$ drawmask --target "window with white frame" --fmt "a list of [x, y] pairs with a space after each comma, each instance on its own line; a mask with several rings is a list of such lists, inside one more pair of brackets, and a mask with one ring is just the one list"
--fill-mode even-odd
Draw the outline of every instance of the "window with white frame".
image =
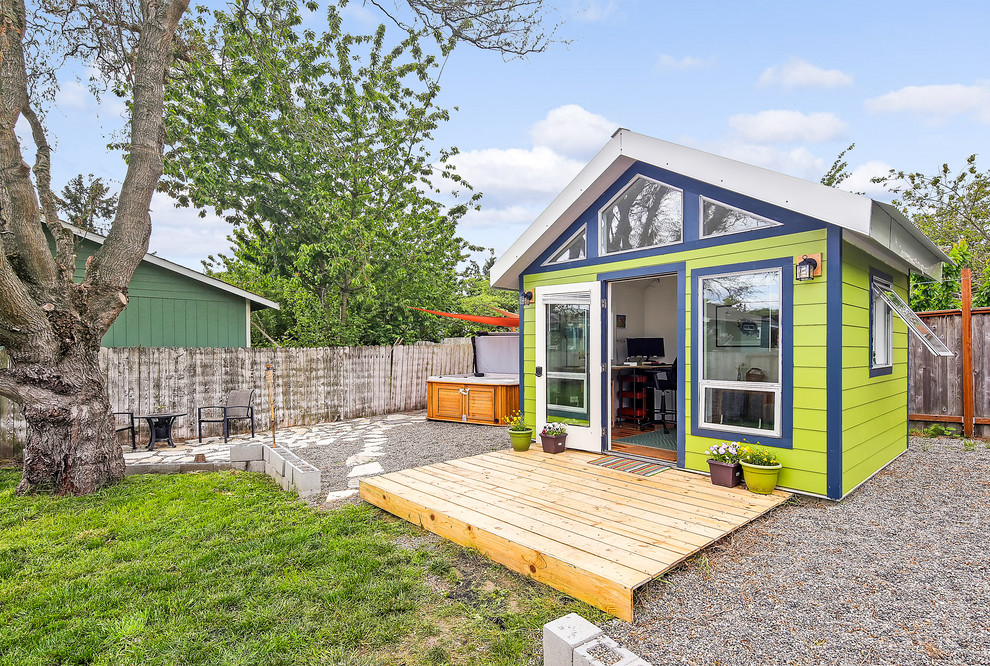
[[744, 232], [769, 227], [780, 226], [780, 223], [701, 196], [702, 237], [718, 236]]
[[567, 240], [559, 250], [546, 261], [542, 265], [552, 265], [581, 260], [586, 257], [586, 227], [582, 226], [572, 237]]
[[877, 277], [873, 277], [871, 283], [871, 346], [871, 369], [877, 369], [888, 368], [892, 366], [893, 349], [893, 338], [892, 334], [893, 312], [891, 308], [882, 296], [883, 291], [892, 289], [892, 285], [887, 281]]
[[681, 242], [683, 234], [683, 194], [681, 190], [643, 176], [637, 176], [599, 212], [601, 255], [662, 246]]
[[758, 270], [701, 277], [700, 288], [701, 327], [699, 331], [700, 363], [699, 382], [700, 418], [702, 426], [732, 432], [777, 436], [781, 435], [781, 385], [782, 361], [780, 337], [782, 291], [782, 271], [779, 267]]

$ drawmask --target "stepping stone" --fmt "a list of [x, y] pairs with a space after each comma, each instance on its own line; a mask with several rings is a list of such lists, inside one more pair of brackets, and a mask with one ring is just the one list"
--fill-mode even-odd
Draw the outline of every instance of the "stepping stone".
[[353, 496], [359, 493], [357, 489], [346, 489], [348, 490], [335, 491], [331, 491], [328, 495], [326, 499], [327, 502], [331, 502]]
[[368, 463], [359, 465], [352, 470], [348, 475], [349, 479], [357, 477], [374, 475], [383, 473], [383, 469], [380, 463], [374, 462], [370, 462]]

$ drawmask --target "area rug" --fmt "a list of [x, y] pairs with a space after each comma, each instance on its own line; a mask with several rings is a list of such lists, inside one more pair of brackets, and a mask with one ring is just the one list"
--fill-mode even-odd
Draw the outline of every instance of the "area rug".
[[615, 440], [626, 444], [633, 444], [671, 451], [676, 451], [677, 445], [676, 431], [672, 429], [669, 434], [665, 434], [661, 428], [654, 431]]
[[652, 476], [671, 468], [667, 465], [647, 462], [616, 456], [608, 455], [588, 461], [591, 464], [644, 476]]

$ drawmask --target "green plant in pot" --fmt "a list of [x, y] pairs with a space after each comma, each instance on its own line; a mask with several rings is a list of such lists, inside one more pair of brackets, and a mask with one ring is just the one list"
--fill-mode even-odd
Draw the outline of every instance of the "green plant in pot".
[[740, 461], [743, 468], [744, 479], [748, 489], [752, 492], [759, 494], [770, 494], [776, 486], [779, 472], [783, 465], [778, 461], [775, 453], [767, 449], [745, 447]]
[[540, 434], [543, 451], [550, 454], [555, 454], [565, 451], [566, 431], [566, 424], [558, 422], [553, 422], [545, 424]]
[[533, 428], [529, 426], [523, 421], [523, 417], [518, 409], [510, 414], [507, 420], [509, 427], [509, 434], [513, 450], [518, 451], [528, 451], [533, 438]]
[[713, 445], [705, 451], [708, 461], [712, 484], [726, 487], [734, 487], [742, 481], [742, 467], [739, 461], [745, 450], [739, 442], [732, 442], [722, 442], [717, 445]]

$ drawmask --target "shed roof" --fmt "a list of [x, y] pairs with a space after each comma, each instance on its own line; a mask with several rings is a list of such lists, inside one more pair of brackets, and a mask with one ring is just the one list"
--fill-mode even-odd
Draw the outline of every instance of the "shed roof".
[[[245, 298], [251, 302], [251, 309], [255, 310], [267, 307], [280, 310], [279, 304], [266, 298], [191, 269], [146, 252], [143, 260], [149, 263], [226, 292]], [[105, 242], [106, 237], [69, 224], [63, 223], [65, 227], [71, 230], [74, 235], [101, 245]]]
[[940, 279], [942, 263], [951, 261], [920, 229], [894, 207], [867, 197], [626, 130], [619, 129], [605, 146], [564, 189], [491, 268], [491, 282], [494, 287], [517, 289], [519, 275], [538, 257], [600, 196], [634, 163], [642, 162], [800, 213], [853, 232], [849, 238], [865, 250], [900, 267]]

